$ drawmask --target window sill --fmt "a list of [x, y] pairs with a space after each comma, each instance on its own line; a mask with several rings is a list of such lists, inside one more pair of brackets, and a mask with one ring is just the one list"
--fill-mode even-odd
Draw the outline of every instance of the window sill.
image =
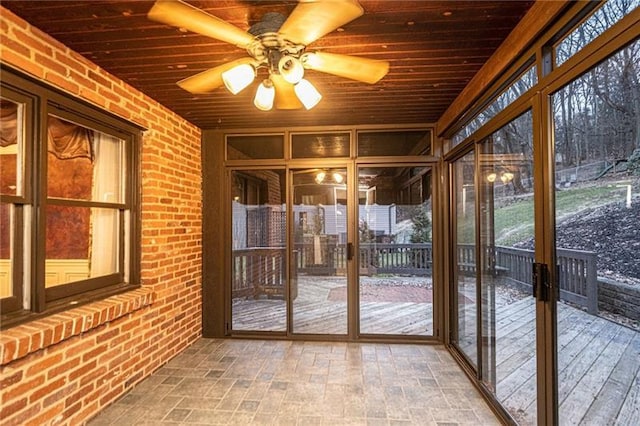
[[56, 344], [71, 337], [79, 335], [144, 307], [152, 304], [155, 298], [155, 292], [147, 288], [139, 288], [128, 292], [112, 296], [102, 300], [84, 305], [10, 328], [1, 332], [0, 339], [0, 365], [5, 365], [29, 354]]

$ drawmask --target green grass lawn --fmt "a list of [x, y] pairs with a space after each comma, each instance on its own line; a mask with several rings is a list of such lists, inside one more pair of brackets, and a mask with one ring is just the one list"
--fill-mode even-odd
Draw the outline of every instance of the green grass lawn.
[[[534, 216], [533, 193], [528, 196], [521, 196], [514, 200], [510, 204], [496, 207], [494, 213], [494, 217], [496, 244], [507, 246], [533, 238], [534, 234]], [[624, 188], [619, 188], [614, 184], [601, 184], [601, 185], [574, 187], [556, 191], [556, 217], [558, 222], [582, 210], [599, 206], [616, 201], [623, 201], [625, 194]], [[466, 219], [459, 221], [459, 243], [473, 243], [474, 229], [476, 225], [471, 214]]]
[[[494, 219], [496, 234], [496, 244], [507, 246], [532, 238], [534, 233], [533, 218], [533, 195], [526, 197], [521, 197], [516, 201], [506, 206], [495, 208]], [[625, 193], [623, 188], [619, 188], [615, 185], [607, 184], [605, 185], [574, 187], [556, 191], [556, 218], [559, 222], [585, 209], [596, 207], [616, 201], [624, 200]]]

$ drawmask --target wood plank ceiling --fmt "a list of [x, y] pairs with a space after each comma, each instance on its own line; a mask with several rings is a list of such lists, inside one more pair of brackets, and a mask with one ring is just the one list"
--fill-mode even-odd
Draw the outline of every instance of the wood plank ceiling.
[[[242, 49], [210, 38], [151, 21], [145, 17], [153, 1], [119, 1], [113, 0], [57, 1], [5, 1], [1, 5], [203, 129], [285, 127], [328, 125], [395, 124], [435, 122], [529, 9], [534, 1], [424, 1], [360, 0], [366, 14], [309, 45], [309, 49], [386, 60], [391, 64], [389, 73], [377, 84], [371, 85], [309, 70], [306, 76], [324, 96], [315, 109], [258, 111], [253, 105], [253, 97], [261, 76], [247, 89], [235, 96], [222, 87], [206, 95], [194, 95], [178, 87], [177, 81], [247, 54]], [[190, 4], [246, 30], [266, 13], [274, 11], [288, 15], [296, 5], [297, 1], [241, 0], [189, 1]]]

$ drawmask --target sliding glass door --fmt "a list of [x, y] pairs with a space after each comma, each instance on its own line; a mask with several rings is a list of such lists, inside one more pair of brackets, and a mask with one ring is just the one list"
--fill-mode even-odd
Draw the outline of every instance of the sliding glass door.
[[563, 425], [592, 424], [637, 425], [640, 421], [640, 129], [640, 84], [637, 79], [640, 68], [640, 41], [636, 41], [553, 93], [551, 97], [555, 137], [555, 159], [554, 187], [556, 284], [559, 290], [556, 302], [557, 374], [557, 398], [559, 423]]
[[358, 168], [358, 240], [359, 244], [358, 269], [359, 330], [361, 334], [373, 334], [427, 336], [433, 335], [433, 298], [432, 197], [432, 168], [412, 166], [368, 166]]
[[532, 267], [534, 260], [534, 189], [532, 113], [527, 112], [480, 141], [473, 150], [452, 163], [451, 172], [454, 205], [453, 212], [453, 285], [451, 297], [455, 324], [454, 343], [473, 368], [486, 389], [519, 424], [537, 424], [537, 412], [536, 301], [533, 296]]
[[388, 130], [349, 130], [321, 132], [289, 132], [287, 145], [282, 134], [228, 135], [226, 139], [228, 212], [229, 219], [227, 262], [230, 271], [226, 296], [225, 326], [228, 334], [248, 336], [252, 334], [271, 335], [281, 337], [344, 340], [385, 337], [401, 340], [406, 337], [429, 338], [435, 335], [434, 297], [439, 291], [433, 280], [433, 270], [442, 271], [434, 263], [433, 226], [433, 185], [436, 160], [432, 156], [432, 129], [408, 128]]
[[535, 260], [533, 146], [532, 115], [529, 111], [509, 123], [481, 141], [478, 147], [479, 228], [480, 268], [479, 274], [481, 307], [480, 311], [481, 335], [481, 378], [486, 387], [520, 425], [533, 425], [537, 423], [536, 300], [533, 296], [532, 267]]
[[[232, 210], [231, 215], [231, 311], [233, 331], [273, 332], [303, 334], [348, 335], [348, 302], [351, 292], [348, 285], [348, 256], [352, 246], [347, 244], [348, 222], [346, 167], [333, 168], [293, 169], [290, 173], [292, 188], [292, 226], [287, 227], [286, 173], [284, 169], [256, 169], [231, 171]], [[291, 250], [287, 251], [287, 232], [291, 233]], [[288, 307], [291, 313], [291, 325], [289, 321]]]
[[321, 168], [291, 170], [292, 180], [293, 245], [292, 258], [292, 332], [298, 334], [319, 334], [346, 335], [348, 331], [349, 274], [348, 270], [352, 247], [348, 240], [348, 210], [347, 169], [343, 167]]
[[640, 118], [640, 1], [609, 0], [601, 2], [574, 2], [558, 20], [519, 64], [487, 88], [451, 139], [453, 146], [445, 157], [449, 168], [449, 223], [448, 266], [450, 341], [462, 362], [505, 420], [522, 425], [640, 425]]
[[453, 342], [464, 355], [469, 363], [477, 369], [478, 363], [478, 286], [476, 275], [476, 226], [475, 153], [471, 151], [453, 163], [451, 169], [452, 184], [454, 196], [452, 214], [453, 227], [452, 256], [453, 261], [452, 280], [452, 291], [451, 295], [454, 327]]
[[287, 315], [286, 311], [287, 277], [288, 259], [286, 253], [286, 193], [284, 183], [285, 171], [276, 169], [235, 170], [231, 172], [231, 267], [231, 297], [232, 331], [286, 331]]
[[[331, 162], [324, 168], [320, 162], [313, 162], [314, 167], [268, 168], [270, 167], [230, 170], [231, 219], [230, 300], [231, 332], [245, 334], [257, 332], [285, 335], [317, 335], [353, 339], [363, 336], [429, 337], [434, 335], [433, 229], [432, 200], [433, 166], [372, 164], [356, 168], [344, 163]], [[348, 186], [352, 179], [358, 182], [357, 196]], [[359, 220], [349, 219], [353, 213]]]

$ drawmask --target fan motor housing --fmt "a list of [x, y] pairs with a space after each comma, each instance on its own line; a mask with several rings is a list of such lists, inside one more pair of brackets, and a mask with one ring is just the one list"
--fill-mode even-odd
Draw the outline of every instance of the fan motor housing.
[[279, 74], [278, 64], [283, 56], [290, 56], [299, 59], [305, 50], [305, 46], [294, 44], [284, 39], [277, 33], [264, 33], [255, 37], [253, 42], [247, 47], [247, 52], [261, 64], [269, 67], [270, 71]]
[[281, 59], [285, 56], [291, 56], [299, 59], [304, 52], [305, 46], [293, 43], [286, 40], [278, 33], [278, 31], [287, 18], [283, 15], [276, 12], [268, 12], [263, 15], [261, 21], [251, 26], [248, 32], [254, 36], [254, 42], [247, 47], [247, 52], [261, 64], [267, 66], [271, 73], [280, 74], [279, 66]]
[[286, 19], [284, 15], [276, 12], [269, 12], [264, 14], [261, 20], [255, 24], [251, 26], [248, 32], [255, 36], [259, 36], [263, 34], [270, 33], [276, 33], [280, 28]]

